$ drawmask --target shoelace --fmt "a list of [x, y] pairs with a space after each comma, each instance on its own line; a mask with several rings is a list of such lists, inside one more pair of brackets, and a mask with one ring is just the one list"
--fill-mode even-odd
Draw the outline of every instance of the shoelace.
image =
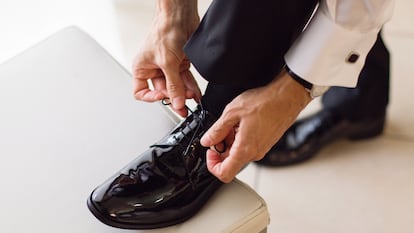
[[[196, 114], [186, 105], [185, 106], [188, 112], [192, 114], [194, 118], [197, 123], [197, 127], [194, 131], [188, 144], [183, 154], [187, 155], [190, 150], [192, 146], [192, 143], [200, 129], [200, 127], [204, 127], [204, 125], [202, 119], [204, 119], [206, 114], [202, 104], [201, 101], [199, 104], [202, 115], [200, 118], [200, 116]], [[150, 148], [154, 147], [167, 148], [173, 146], [182, 146], [178, 143], [174, 143], [176, 144], [153, 144]], [[227, 147], [225, 141], [221, 141], [222, 148], [220, 149], [216, 146], [218, 145], [214, 145], [215, 150], [219, 153], [223, 153], [226, 151]], [[187, 127], [190, 128], [190, 132], [193, 130], [188, 122], [186, 126], [181, 128], [179, 132], [180, 133], [185, 137], [187, 135], [184, 131]], [[162, 104], [166, 106], [171, 105], [169, 98], [164, 98], [161, 102]], [[173, 139], [177, 142], [180, 140], [174, 135], [173, 134]]]
[[[179, 133], [183, 135], [183, 138], [189, 136], [185, 131], [185, 129], [189, 128], [189, 132], [193, 132], [190, 139], [188, 144], [185, 149], [183, 153], [183, 155], [187, 155], [192, 147], [193, 146], [192, 144], [196, 137], [201, 127], [204, 127], [203, 120], [201, 120], [205, 118], [205, 112], [203, 107], [201, 103], [199, 103], [201, 115], [195, 114], [186, 104], [185, 107], [187, 110], [193, 117], [196, 123], [196, 128], [191, 128], [191, 124], [187, 122], [187, 126], [179, 128]], [[183, 146], [179, 144], [181, 143], [175, 143], [171, 144], [154, 144], [149, 147], [151, 148], [155, 147], [166, 148], [174, 146]], [[166, 105], [171, 105], [169, 98], [164, 98], [161, 102], [163, 105], [168, 106]], [[175, 142], [179, 142], [181, 140], [175, 136], [177, 135], [174, 135], [172, 136], [175, 141]]]

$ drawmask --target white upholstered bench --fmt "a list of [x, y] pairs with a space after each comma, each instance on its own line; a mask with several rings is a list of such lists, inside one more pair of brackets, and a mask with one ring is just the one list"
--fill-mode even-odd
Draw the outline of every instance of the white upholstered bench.
[[[105, 232], [140, 232], [142, 231], [127, 231], [106, 226], [95, 219], [86, 207], [86, 199], [95, 186], [101, 183], [166, 133], [175, 125], [174, 118], [158, 104], [149, 104], [136, 101], [132, 96], [130, 74], [90, 37], [75, 27], [70, 27], [59, 32], [19, 55], [0, 65], [0, 153], [1, 157], [0, 174], [2, 208], [0, 212], [1, 232], [13, 233], [36, 232], [100, 233]], [[241, 181], [235, 180], [218, 191], [201, 211], [188, 221], [172, 227], [142, 232], [185, 233], [245, 232], [250, 233], [265, 232], [269, 221], [269, 217], [266, 205], [263, 199]]]

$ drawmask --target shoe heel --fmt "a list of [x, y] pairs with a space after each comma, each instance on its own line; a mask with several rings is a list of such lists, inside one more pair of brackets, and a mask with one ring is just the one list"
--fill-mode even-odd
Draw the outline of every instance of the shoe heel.
[[348, 137], [350, 140], [355, 141], [361, 140], [368, 139], [381, 135], [384, 129], [385, 123], [385, 116], [370, 122], [364, 122], [358, 130], [350, 134]]

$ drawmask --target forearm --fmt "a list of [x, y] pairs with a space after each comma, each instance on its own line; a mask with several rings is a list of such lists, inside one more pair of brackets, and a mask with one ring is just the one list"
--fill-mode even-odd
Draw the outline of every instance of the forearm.
[[[191, 64], [184, 54], [183, 47], [189, 38], [199, 25], [199, 19], [197, 7], [197, 0], [156, 0], [157, 11], [153, 20], [153, 24], [145, 41], [134, 61], [133, 67], [134, 83], [134, 94], [136, 99], [151, 102], [158, 101], [165, 98], [169, 98], [172, 103], [173, 110], [183, 117], [187, 116], [187, 111], [185, 107], [185, 99], [193, 99], [197, 101], [201, 98], [201, 92], [194, 78], [189, 69]], [[148, 84], [152, 82], [152, 87]]]
[[198, 13], [198, 4], [197, 0], [157, 0], [157, 12], [156, 16], [155, 21], [159, 29], [166, 31], [177, 28], [186, 29], [185, 34], [187, 38], [191, 35], [198, 25], [200, 20]]
[[162, 14], [175, 14], [173, 13], [179, 12], [184, 14], [193, 13], [198, 15], [197, 10], [197, 0], [157, 0], [157, 13]]

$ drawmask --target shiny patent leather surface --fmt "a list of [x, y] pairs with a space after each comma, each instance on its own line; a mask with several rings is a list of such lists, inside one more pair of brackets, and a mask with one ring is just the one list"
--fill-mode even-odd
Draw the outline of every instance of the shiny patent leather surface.
[[207, 148], [202, 147], [199, 142], [200, 138], [216, 119], [207, 112], [199, 108], [181, 123], [169, 134], [139, 156], [111, 178], [94, 190], [88, 201], [88, 207], [95, 216], [104, 223], [115, 227], [133, 229], [143, 229], [163, 227], [182, 222], [196, 213], [213, 193], [223, 184], [208, 172], [205, 157]]
[[357, 140], [369, 138], [376, 136], [382, 133], [385, 122], [385, 113], [377, 118], [364, 119], [359, 121], [351, 121], [346, 119], [327, 110], [322, 111], [298, 121], [288, 129], [282, 137], [271, 149], [262, 160], [257, 161], [258, 164], [268, 166], [282, 166], [294, 164], [304, 161], [311, 158], [324, 146], [340, 138], [348, 138], [353, 140]]

